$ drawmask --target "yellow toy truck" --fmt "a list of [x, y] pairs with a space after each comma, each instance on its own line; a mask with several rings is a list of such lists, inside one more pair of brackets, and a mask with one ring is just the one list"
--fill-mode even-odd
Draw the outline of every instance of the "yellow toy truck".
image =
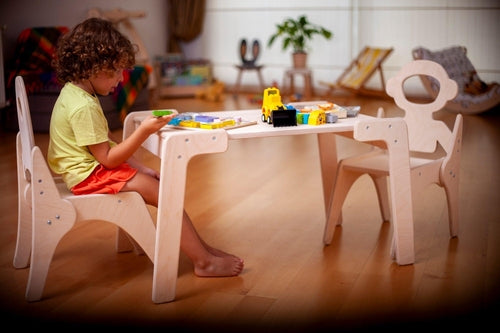
[[286, 106], [282, 103], [279, 89], [272, 87], [274, 88], [267, 88], [264, 90], [262, 106], [262, 113], [261, 118], [263, 122], [267, 122], [269, 124], [273, 124], [274, 127], [291, 126], [297, 126], [296, 113], [296, 109], [290, 106]]

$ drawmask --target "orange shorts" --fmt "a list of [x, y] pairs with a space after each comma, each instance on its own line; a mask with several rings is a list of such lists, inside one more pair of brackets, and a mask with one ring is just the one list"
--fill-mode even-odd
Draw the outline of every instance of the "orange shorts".
[[76, 195], [87, 194], [117, 194], [129, 180], [134, 177], [137, 172], [137, 169], [133, 168], [127, 163], [123, 163], [122, 165], [112, 169], [107, 169], [101, 165], [97, 166], [91, 174], [83, 181], [75, 186], [71, 189], [72, 193]]

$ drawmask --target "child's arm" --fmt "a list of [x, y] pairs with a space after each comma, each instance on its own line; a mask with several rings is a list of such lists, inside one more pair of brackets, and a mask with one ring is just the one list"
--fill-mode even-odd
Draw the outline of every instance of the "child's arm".
[[111, 147], [108, 142], [105, 142], [89, 146], [90, 151], [100, 164], [107, 168], [114, 168], [130, 159], [135, 152], [149, 136], [157, 131], [167, 124], [176, 114], [171, 114], [171, 115], [159, 117], [150, 116], [146, 118], [134, 132], [127, 138], [115, 146]]

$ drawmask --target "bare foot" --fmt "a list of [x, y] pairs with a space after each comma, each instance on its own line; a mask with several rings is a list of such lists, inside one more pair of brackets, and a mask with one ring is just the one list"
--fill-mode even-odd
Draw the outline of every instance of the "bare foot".
[[202, 277], [214, 277], [235, 276], [239, 275], [243, 269], [243, 260], [235, 256], [231, 255], [222, 257], [214, 255], [211, 255], [208, 260], [202, 262], [200, 261], [194, 264], [195, 275]]

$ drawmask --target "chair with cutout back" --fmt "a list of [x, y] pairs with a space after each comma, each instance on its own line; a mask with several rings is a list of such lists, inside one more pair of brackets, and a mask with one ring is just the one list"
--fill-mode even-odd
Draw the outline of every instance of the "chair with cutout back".
[[74, 227], [76, 223], [91, 220], [101, 220], [111, 222], [118, 226], [117, 247], [119, 251], [135, 248], [140, 253], [144, 252], [153, 261], [155, 242], [155, 226], [151, 215], [142, 197], [136, 192], [121, 192], [117, 194], [109, 194], [73, 195], [59, 178], [52, 175], [42, 151], [35, 143], [26, 91], [22, 77], [18, 76], [15, 80], [16, 99], [19, 128], [16, 140], [17, 159], [18, 195], [18, 231], [13, 264], [16, 269], [30, 267], [26, 295], [28, 302], [41, 300], [49, 268], [57, 246], [64, 235]]
[[[322, 81], [318, 82], [329, 87], [328, 94], [332, 94], [335, 90], [342, 89], [355, 94], [367, 95], [379, 97], [387, 97], [385, 90], [385, 82], [382, 69], [382, 64], [392, 52], [394, 48], [381, 48], [365, 47], [338, 78], [334, 83]], [[366, 84], [376, 71], [380, 73], [381, 89], [369, 88], [365, 86]]]
[[[363, 141], [373, 141], [382, 140], [389, 144], [398, 144], [408, 151], [407, 158], [397, 162], [382, 146], [366, 153], [348, 157], [340, 161], [324, 232], [324, 244], [331, 244], [335, 226], [342, 223], [341, 212], [344, 201], [352, 185], [362, 174], [368, 174], [374, 182], [383, 220], [387, 221], [398, 213], [397, 208], [406, 207], [411, 220], [412, 208], [412, 202], [397, 202], [402, 198], [401, 193], [393, 193], [387, 185], [387, 176], [390, 180], [389, 183], [397, 181], [395, 175], [389, 172], [390, 166], [399, 163], [409, 166], [410, 176], [411, 197], [418, 195], [427, 185], [436, 184], [444, 189], [447, 200], [450, 236], [454, 237], [458, 235], [459, 217], [459, 182], [463, 120], [462, 115], [457, 114], [452, 131], [443, 121], [433, 119], [433, 113], [443, 108], [448, 100], [453, 99], [457, 93], [457, 84], [449, 78], [443, 67], [434, 62], [426, 60], [416, 60], [403, 67], [397, 75], [387, 82], [387, 93], [394, 98], [396, 104], [405, 112], [404, 117], [388, 118], [358, 121], [354, 131], [354, 137]], [[427, 104], [416, 104], [407, 100], [403, 90], [404, 80], [417, 75], [425, 75], [433, 77], [439, 82], [441, 89], [435, 100]], [[396, 120], [404, 120], [404, 136], [396, 137], [392, 133]], [[413, 245], [413, 223], [405, 238]], [[394, 237], [391, 252], [394, 257], [396, 247], [402, 244], [395, 244]], [[400, 168], [392, 166], [393, 173], [398, 173]], [[406, 181], [403, 176], [399, 181]], [[438, 150], [438, 144], [443, 148]]]

